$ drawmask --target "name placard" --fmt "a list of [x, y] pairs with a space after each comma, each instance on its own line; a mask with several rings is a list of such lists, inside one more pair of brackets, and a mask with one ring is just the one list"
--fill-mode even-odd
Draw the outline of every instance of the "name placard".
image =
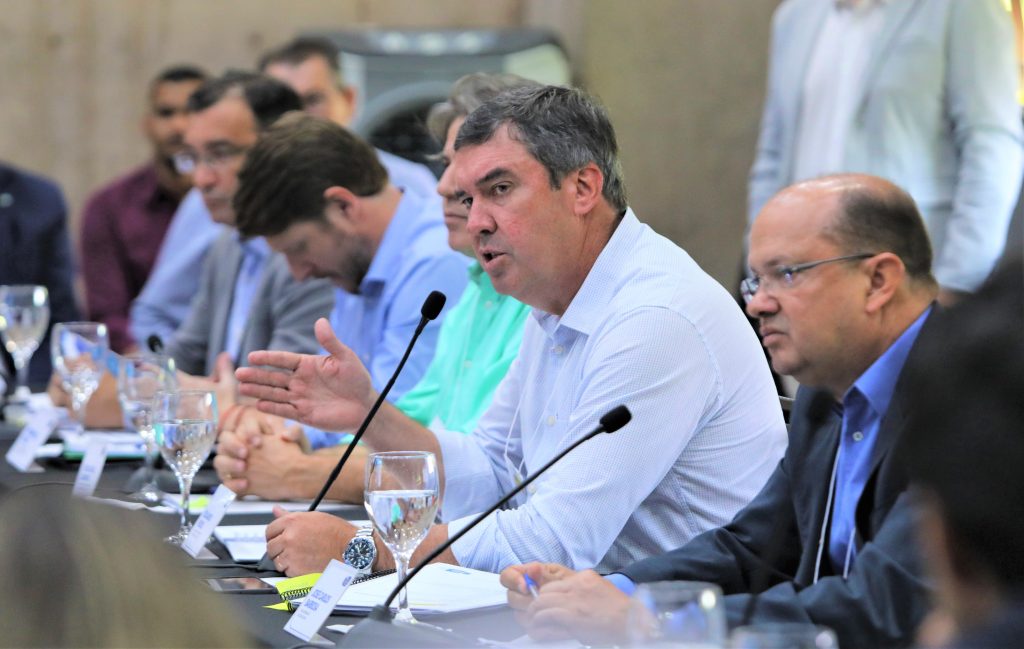
[[357, 574], [356, 569], [333, 558], [299, 608], [289, 619], [283, 630], [307, 642], [311, 642]]
[[87, 444], [72, 490], [72, 495], [80, 497], [88, 497], [93, 495], [103, 470], [107, 456], [107, 441], [103, 438], [98, 436], [90, 439]]
[[34, 462], [36, 452], [46, 441], [58, 424], [58, 413], [52, 409], [43, 410], [30, 412], [26, 424], [5, 456], [6, 461], [20, 472], [42, 472], [43, 468]]
[[191, 531], [182, 545], [183, 550], [194, 558], [198, 558], [199, 553], [203, 550], [207, 542], [224, 516], [229, 505], [238, 496], [231, 490], [221, 483], [216, 490], [203, 512], [193, 525]]

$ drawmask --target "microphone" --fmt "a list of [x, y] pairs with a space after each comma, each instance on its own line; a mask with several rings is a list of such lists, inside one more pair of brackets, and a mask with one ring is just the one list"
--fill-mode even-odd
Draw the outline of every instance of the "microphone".
[[146, 340], [147, 347], [155, 354], [161, 354], [164, 349], [164, 344], [160, 336], [152, 333]]
[[339, 646], [348, 647], [414, 646], [429, 647], [471, 646], [477, 644], [475, 640], [461, 637], [452, 632], [426, 624], [396, 626], [392, 624], [391, 604], [397, 596], [424, 567], [448, 549], [465, 534], [519, 493], [567, 454], [583, 443], [601, 433], [613, 433], [627, 424], [632, 416], [626, 405], [619, 405], [602, 416], [597, 427], [567, 447], [490, 507], [429, 554], [399, 582], [382, 605], [375, 606], [365, 620], [355, 625], [346, 635]]
[[[446, 296], [438, 291], [432, 291], [425, 300], [421, 308], [421, 318], [407, 347], [404, 354], [391, 377], [357, 430], [340, 459], [331, 472], [322, 488], [308, 508], [309, 512], [315, 511], [318, 506], [336, 480], [351, 454], [390, 391], [407, 361], [416, 342], [428, 323], [438, 317], [446, 302]], [[276, 571], [273, 561], [265, 554], [257, 566], [257, 570]]]
[[[772, 575], [787, 580], [789, 575], [784, 574], [775, 565], [786, 549], [787, 534], [794, 522], [795, 514], [791, 506], [782, 511], [777, 513], [776, 524], [766, 544], [760, 561], [762, 569], [751, 576], [750, 585], [751, 594], [743, 610], [740, 623], [736, 626], [745, 626], [751, 623], [760, 593], [767, 589]], [[806, 420], [809, 429], [817, 429], [825, 422], [835, 403], [834, 399], [825, 391], [815, 391], [812, 396], [807, 408]]]

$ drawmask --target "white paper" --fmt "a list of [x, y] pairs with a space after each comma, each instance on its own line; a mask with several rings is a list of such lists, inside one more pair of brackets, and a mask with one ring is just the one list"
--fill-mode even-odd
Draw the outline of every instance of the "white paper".
[[43, 472], [42, 468], [34, 462], [36, 452], [43, 444], [57, 425], [58, 415], [53, 409], [41, 409], [30, 413], [26, 424], [5, 456], [7, 462], [20, 472]]
[[[213, 534], [227, 549], [234, 561], [238, 562], [259, 561], [266, 552], [266, 524], [255, 524], [253, 525], [224, 525], [216, 527]], [[348, 521], [356, 527], [368, 525], [370, 521]]]
[[182, 546], [186, 553], [196, 559], [221, 520], [223, 518], [230, 503], [235, 500], [236, 494], [222, 483], [217, 488], [202, 514], [198, 518], [193, 525]]
[[101, 439], [107, 444], [107, 458], [113, 458], [132, 459], [145, 457], [145, 444], [139, 435], [135, 433], [108, 431], [92, 431], [83, 433], [79, 431], [61, 431], [60, 435], [64, 442], [64, 453], [84, 453], [92, 440]]
[[[232, 503], [228, 510], [228, 514], [272, 514], [274, 506], [278, 506], [290, 512], [301, 512], [309, 510], [310, 501], [269, 501], [247, 496]], [[318, 507], [317, 511], [331, 512], [354, 508], [354, 506], [337, 503], [322, 502]]]
[[72, 491], [72, 495], [80, 497], [92, 496], [100, 479], [107, 456], [107, 443], [102, 437], [92, 438], [85, 450], [83, 458], [78, 470]]
[[357, 574], [357, 570], [333, 558], [299, 608], [290, 618], [283, 630], [307, 642], [312, 639], [331, 613], [335, 605], [345, 592]]

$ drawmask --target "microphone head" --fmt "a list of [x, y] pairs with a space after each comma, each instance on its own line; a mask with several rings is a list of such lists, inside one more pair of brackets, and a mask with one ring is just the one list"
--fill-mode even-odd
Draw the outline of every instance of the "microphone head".
[[162, 352], [164, 348], [162, 340], [158, 335], [152, 334], [146, 339], [147, 346], [152, 352], [158, 354]]
[[619, 405], [611, 410], [601, 417], [599, 421], [606, 433], [611, 433], [617, 431], [629, 422], [632, 416], [628, 408], [624, 405]]
[[446, 301], [446, 296], [442, 293], [438, 291], [432, 291], [425, 300], [421, 309], [421, 315], [428, 320], [433, 320], [437, 318], [444, 306]]

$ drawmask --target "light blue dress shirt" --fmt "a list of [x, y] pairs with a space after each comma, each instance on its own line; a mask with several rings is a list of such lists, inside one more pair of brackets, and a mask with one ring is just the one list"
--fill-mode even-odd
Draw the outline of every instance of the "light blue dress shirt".
[[680, 248], [639, 221], [629, 209], [562, 317], [534, 310], [526, 322], [520, 352], [472, 435], [437, 430], [447, 478], [442, 515], [453, 535], [527, 475], [595, 426], [599, 417], [618, 404], [629, 406], [634, 419], [613, 435], [599, 435], [580, 446], [539, 479], [507, 509], [494, 513], [452, 546], [459, 564], [489, 571], [528, 561], [558, 562], [576, 568], [611, 570], [681, 545], [703, 531], [725, 523], [760, 490], [782, 456], [786, 443], [786, 430], [767, 363], [755, 335], [734, 300]]
[[166, 234], [152, 272], [141, 292], [132, 303], [130, 328], [132, 335], [141, 347], [145, 347], [148, 336], [156, 334], [166, 343], [186, 318], [192, 299], [197, 293], [207, 251], [225, 227], [212, 220], [199, 190], [193, 188], [186, 195], [177, 209]]
[[266, 241], [260, 236], [240, 243], [242, 250], [242, 257], [235, 283], [226, 331], [225, 349], [231, 356], [234, 363], [238, 365], [238, 353], [255, 294], [260, 285], [264, 269], [272, 253]]
[[887, 411], [894, 389], [907, 357], [931, 309], [929, 308], [858, 378], [844, 396], [842, 404], [842, 426], [835, 468], [835, 487], [830, 526], [829, 554], [835, 574], [846, 575], [856, 556], [858, 543], [855, 534], [855, 516], [857, 505], [870, 473], [872, 454], [882, 418]]
[[[442, 315], [427, 325], [389, 395], [389, 400], [394, 402], [422, 378], [432, 358], [444, 314], [457, 303], [468, 281], [467, 269], [472, 261], [448, 247], [440, 197], [435, 194], [427, 198], [406, 191], [403, 196], [356, 295], [336, 288], [335, 304], [330, 320], [336, 336], [357, 355], [369, 372], [375, 389], [381, 390], [390, 378], [403, 354], [421, 317], [421, 306], [432, 290], [442, 291], [448, 299]], [[340, 443], [341, 435], [305, 428], [313, 449]]]
[[[181, 202], [169, 227], [153, 270], [142, 291], [132, 304], [130, 328], [133, 336], [143, 347], [149, 335], [156, 334], [167, 342], [187, 316], [192, 297], [197, 293], [204, 259], [208, 250], [224, 226], [213, 221], [198, 189], [192, 188]], [[412, 191], [424, 197], [436, 196], [436, 179], [427, 167], [377, 149], [379, 159], [387, 171], [392, 184]]]

